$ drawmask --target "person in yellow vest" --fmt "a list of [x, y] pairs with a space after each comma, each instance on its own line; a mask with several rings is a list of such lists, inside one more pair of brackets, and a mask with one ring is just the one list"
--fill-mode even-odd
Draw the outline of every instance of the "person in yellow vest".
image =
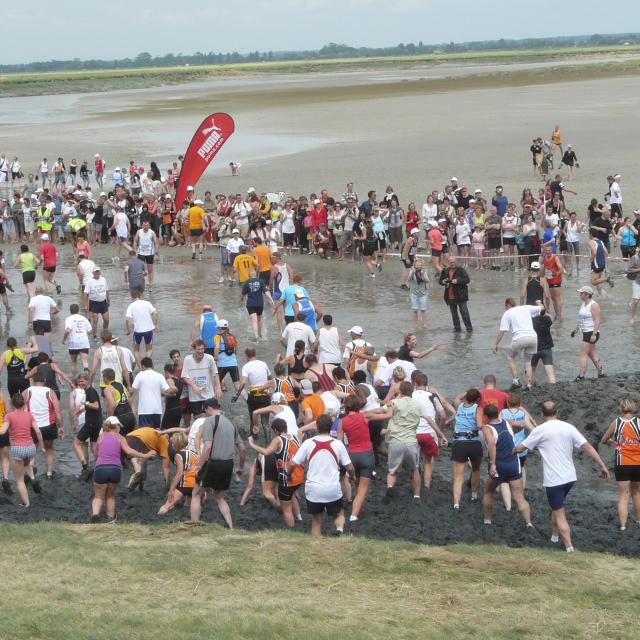
[[196, 256], [196, 244], [199, 244], [199, 259], [202, 259], [204, 233], [206, 226], [206, 214], [202, 206], [203, 202], [197, 198], [188, 210], [187, 214], [190, 240], [192, 251], [192, 259], [195, 260]]

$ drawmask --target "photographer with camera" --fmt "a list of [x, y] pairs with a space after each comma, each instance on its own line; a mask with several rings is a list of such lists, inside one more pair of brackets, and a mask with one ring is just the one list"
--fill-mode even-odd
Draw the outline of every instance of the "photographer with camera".
[[455, 333], [461, 332], [460, 317], [461, 314], [467, 332], [472, 332], [473, 328], [467, 306], [468, 298], [468, 286], [470, 279], [466, 270], [462, 267], [458, 266], [456, 257], [452, 255], [448, 258], [447, 265], [441, 271], [439, 278], [440, 285], [445, 287], [444, 294], [444, 299], [450, 310]]

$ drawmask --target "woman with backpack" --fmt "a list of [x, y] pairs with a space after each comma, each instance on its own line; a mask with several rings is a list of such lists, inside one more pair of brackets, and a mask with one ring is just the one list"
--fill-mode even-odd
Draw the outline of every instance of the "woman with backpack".
[[237, 341], [234, 335], [230, 333], [229, 328], [228, 321], [224, 319], [219, 319], [217, 323], [218, 333], [214, 338], [214, 355], [218, 369], [220, 383], [222, 384], [227, 374], [230, 376], [236, 391], [240, 388], [240, 378], [238, 369], [237, 354]]

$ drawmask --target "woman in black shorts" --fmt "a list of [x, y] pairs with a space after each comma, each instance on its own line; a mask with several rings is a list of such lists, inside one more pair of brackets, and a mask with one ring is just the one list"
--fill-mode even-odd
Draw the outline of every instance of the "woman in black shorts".
[[166, 397], [165, 408], [161, 423], [161, 430], [165, 430], [172, 427], [177, 427], [181, 424], [183, 413], [183, 408], [181, 402], [181, 398], [184, 385], [183, 381], [175, 375], [177, 366], [173, 363], [167, 363], [164, 367], [164, 376], [170, 388], [175, 388], [176, 392], [174, 395]]
[[636, 415], [636, 403], [628, 398], [622, 400], [619, 406], [620, 416], [611, 423], [601, 440], [601, 444], [612, 446], [612, 441], [615, 448], [615, 459], [614, 472], [618, 487], [618, 509], [620, 530], [625, 531], [628, 518], [628, 501], [631, 494], [636, 523], [640, 522], [640, 421]]

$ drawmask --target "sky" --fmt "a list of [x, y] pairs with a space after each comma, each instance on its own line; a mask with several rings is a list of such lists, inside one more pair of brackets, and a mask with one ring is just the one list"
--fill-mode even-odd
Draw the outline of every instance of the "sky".
[[[53, 4], [48, 0], [31, 0], [28, 4], [7, 2], [2, 9], [2, 53], [0, 61], [6, 64], [55, 59], [92, 58], [108, 59], [132, 57], [143, 51], [156, 55], [175, 53], [250, 51], [317, 49], [330, 42], [359, 46], [389, 46], [404, 42], [431, 44], [448, 42], [640, 31], [640, 0], [619, 0], [615, 3], [597, 0], [228, 0], [224, 3], [219, 0], [157, 0], [132, 4], [59, 0]], [[28, 7], [28, 34], [25, 39], [25, 8]]]

